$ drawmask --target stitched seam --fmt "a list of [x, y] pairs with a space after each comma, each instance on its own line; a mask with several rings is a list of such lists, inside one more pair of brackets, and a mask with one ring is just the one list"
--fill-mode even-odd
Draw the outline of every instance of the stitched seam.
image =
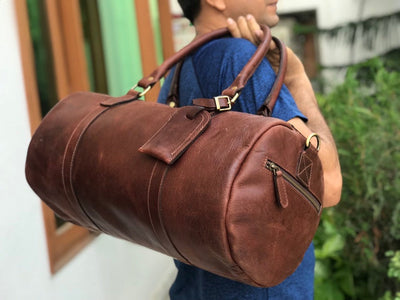
[[150, 208], [150, 199], [151, 187], [155, 170], [157, 166], [158, 161], [156, 160], [155, 164], [154, 165], [151, 173], [149, 182], [147, 190], [147, 208], [150, 222], [154, 233], [156, 234], [155, 228], [152, 220]]
[[177, 148], [171, 153], [172, 158], [174, 156], [176, 152], [181, 152], [181, 150], [185, 148], [184, 145], [186, 145], [188, 140], [191, 140], [193, 136], [197, 136], [199, 133], [197, 129], [200, 127], [208, 123], [203, 121], [205, 120], [205, 118], [203, 114], [201, 114], [201, 118], [202, 118], [199, 123], [186, 138], [177, 146], [173, 148]]
[[62, 182], [63, 182], [64, 193], [66, 197], [72, 206], [72, 202], [69, 196], [68, 190], [66, 184], [67, 177], [65, 176], [65, 172], [67, 156], [69, 148], [69, 146], [73, 137], [74, 137], [75, 133], [78, 129], [79, 125], [84, 121], [82, 119], [81, 121], [74, 130], [71, 135], [67, 143], [67, 145], [64, 151], [62, 166], [61, 171]]
[[[74, 206], [73, 200], [76, 200], [82, 211], [82, 208], [74, 192], [72, 184], [72, 168], [73, 158], [76, 148], [69, 158], [70, 149], [72, 148], [71, 144], [74, 138], [77, 131], [81, 129], [81, 124], [91, 117], [93, 110], [92, 110], [80, 121], [72, 133], [68, 141], [65, 149], [64, 154], [61, 172], [62, 180], [63, 181], [64, 193], [69, 202], [72, 207]], [[83, 211], [86, 217], [99, 229], [97, 225], [87, 216], [86, 212]], [[75, 143], [76, 146], [79, 142], [80, 138], [82, 135], [82, 131], [79, 137]], [[66, 166], [67, 168], [70, 163], [69, 170], [66, 170]], [[73, 197], [71, 200], [70, 193]], [[67, 183], [70, 188], [67, 187]], [[64, 174], [67, 173], [67, 177], [66, 174]]]
[[169, 169], [169, 166], [167, 165], [162, 176], [162, 180], [160, 182], [158, 195], [157, 200], [157, 206], [158, 216], [160, 223], [160, 225], [162, 229], [168, 240], [175, 250], [187, 263], [192, 264], [185, 256], [181, 253], [173, 242], [164, 224], [162, 217], [161, 211], [162, 193], [164, 182], [166, 175]]
[[73, 184], [72, 176], [72, 172], [74, 164], [76, 152], [83, 136], [86, 132], [87, 130], [93, 123], [98, 117], [108, 110], [109, 109], [106, 109], [101, 111], [83, 128], [81, 133], [75, 145], [73, 153], [71, 157], [69, 180], [72, 193], [76, 201], [79, 205], [81, 209], [88, 218], [98, 229], [102, 231], [107, 232], [108, 231], [103, 230], [89, 215], [84, 208], [82, 204], [78, 198], [77, 198]]
[[[297, 189], [290, 184], [288, 184], [290, 189], [294, 191], [299, 195], [302, 200], [305, 200], [302, 202], [306, 202], [313, 210], [314, 211], [315, 211], [318, 216], [322, 210], [322, 206], [321, 204], [321, 208], [319, 212], [318, 210], [309, 200], [305, 198], [303, 194]], [[317, 198], [318, 202], [320, 201]]]
[[159, 133], [160, 131], [164, 129], [169, 122], [178, 111], [176, 112], [169, 117], [168, 119], [160, 129], [156, 131], [150, 139], [141, 147], [139, 148], [144, 148], [144, 147], [152, 142]]
[[[68, 199], [72, 206], [74, 206], [71, 200], [75, 200], [75, 201], [79, 206], [81, 210], [87, 218], [98, 230], [103, 231], [93, 220], [88, 214], [77, 197], [73, 185], [72, 174], [76, 152], [82, 137], [92, 123], [103, 113], [109, 109], [109, 107], [103, 107], [99, 106], [93, 110], [88, 113], [78, 124], [71, 135], [68, 141], [64, 154], [62, 166], [62, 176], [65, 196]], [[76, 135], [76, 133], [79, 129], [81, 131], [78, 137], [74, 143], [75, 145], [70, 145]], [[67, 176], [65, 174], [65, 169], [69, 162], [69, 168]], [[68, 155], [72, 148], [73, 147], [72, 153], [70, 157]], [[84, 126], [81, 126], [86, 122], [88, 123]], [[97, 109], [100, 112], [96, 113]], [[69, 195], [71, 192], [72, 198]], [[69, 187], [68, 190], [67, 183]]]
[[[286, 184], [286, 180], [284, 179], [282, 177], [282, 180], [284, 180], [284, 183], [282, 183], [278, 186], [283, 189], [284, 194], [284, 198], [286, 206], [290, 205], [289, 204], [289, 200], [287, 195]], [[280, 195], [281, 197], [281, 194]], [[282, 206], [282, 203], [281, 204]]]
[[310, 169], [310, 174], [308, 178], [307, 179], [307, 187], [311, 186], [310, 185], [310, 182], [312, 177], [313, 167], [312, 169], [313, 165], [312, 160], [309, 158], [307, 154], [306, 153], [306, 158], [310, 161], [309, 165]]
[[[301, 160], [298, 164], [297, 168], [296, 172], [297, 171], [296, 177], [300, 180], [303, 185], [308, 188], [310, 187], [310, 181], [312, 177], [312, 165], [313, 167], [312, 159], [310, 159], [308, 155], [304, 152], [301, 155], [300, 153], [301, 159]], [[306, 161], [308, 164], [306, 166], [310, 167], [310, 176], [307, 176], [307, 174], [305, 171], [307, 167], [302, 167], [305, 166], [303, 157], [304, 157], [308, 160]], [[305, 181], [302, 177], [302, 174], [305, 174]], [[303, 168], [303, 170], [302, 171], [299, 169]]]
[[147, 191], [147, 204], [148, 214], [151, 226], [152, 226], [153, 232], [158, 239], [160, 245], [163, 250], [167, 253], [169, 253], [168, 252], [163, 245], [162, 246], [161, 240], [155, 228], [151, 211], [150, 204], [150, 199], [153, 181], [154, 175], [159, 164], [158, 165], [158, 160], [156, 160], [151, 174]]
[[300, 151], [298, 155], [299, 158], [297, 163], [296, 170], [296, 177], [300, 182], [302, 184], [306, 186], [306, 183], [302, 177], [302, 175], [304, 170], [303, 165], [303, 159], [304, 151]]

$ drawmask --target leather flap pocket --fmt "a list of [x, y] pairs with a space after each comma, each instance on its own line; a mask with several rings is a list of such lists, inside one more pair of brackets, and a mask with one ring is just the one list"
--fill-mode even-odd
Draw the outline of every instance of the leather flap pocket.
[[207, 127], [211, 119], [211, 115], [201, 107], [191, 106], [186, 106], [176, 109], [176, 112], [171, 117], [143, 146], [139, 148], [140, 152], [150, 155], [170, 165], [174, 163], [187, 149]]

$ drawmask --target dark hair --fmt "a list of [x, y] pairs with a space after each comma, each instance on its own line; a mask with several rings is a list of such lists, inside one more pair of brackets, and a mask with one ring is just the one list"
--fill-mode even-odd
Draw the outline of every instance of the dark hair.
[[189, 19], [191, 23], [193, 23], [195, 18], [199, 15], [201, 6], [201, 0], [178, 0], [178, 2], [180, 5], [183, 11], [185, 17]]

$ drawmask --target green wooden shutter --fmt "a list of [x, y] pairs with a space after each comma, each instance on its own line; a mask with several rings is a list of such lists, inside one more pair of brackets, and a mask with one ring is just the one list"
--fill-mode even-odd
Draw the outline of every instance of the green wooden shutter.
[[[163, 56], [162, 45], [161, 30], [159, 21], [159, 15], [158, 4], [157, 0], [150, 0], [150, 9], [153, 27], [156, 51], [157, 59], [158, 66], [159, 65], [163, 62], [164, 59]], [[144, 1], [142, 0], [135, 0], [138, 1]]]
[[116, 1], [104, 0], [98, 0], [99, 11], [101, 23], [101, 29], [103, 38], [106, 66], [108, 89], [109, 94], [115, 96], [120, 96], [124, 94], [143, 77], [139, 44], [139, 40], [137, 31], [136, 14], [133, 0], [120, 0]]

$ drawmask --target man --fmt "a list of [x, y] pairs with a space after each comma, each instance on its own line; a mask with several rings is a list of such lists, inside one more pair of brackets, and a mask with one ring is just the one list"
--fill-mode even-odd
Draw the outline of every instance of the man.
[[[211, 98], [218, 95], [231, 84], [255, 50], [261, 35], [259, 23], [271, 27], [276, 25], [280, 18], [276, 13], [278, 0], [178, 0], [186, 16], [194, 25], [198, 36], [222, 27], [228, 27], [234, 38], [224, 38], [212, 41], [203, 46], [185, 61], [181, 72], [180, 87], [180, 105], [189, 105], [194, 98]], [[320, 112], [310, 83], [304, 71], [303, 65], [290, 49], [288, 49], [288, 68], [283, 87], [271, 116], [288, 121], [306, 137], [313, 132], [318, 133], [321, 139], [321, 147], [319, 154], [324, 171], [325, 191], [323, 202], [325, 207], [337, 204], [340, 199], [342, 181], [335, 143], [323, 117]], [[291, 299], [313, 299], [313, 288], [315, 256], [312, 243], [301, 264], [294, 273], [278, 286], [269, 288], [256, 288], [218, 276], [192, 266], [177, 262], [178, 275], [170, 291], [171, 300], [221, 300], [234, 299], [242, 300]], [[278, 59], [272, 45], [270, 52], [261, 64], [247, 84], [232, 109], [249, 113], [255, 113], [266, 97], [275, 79], [274, 68]], [[165, 102], [172, 76], [168, 76], [159, 97], [160, 102]]]

